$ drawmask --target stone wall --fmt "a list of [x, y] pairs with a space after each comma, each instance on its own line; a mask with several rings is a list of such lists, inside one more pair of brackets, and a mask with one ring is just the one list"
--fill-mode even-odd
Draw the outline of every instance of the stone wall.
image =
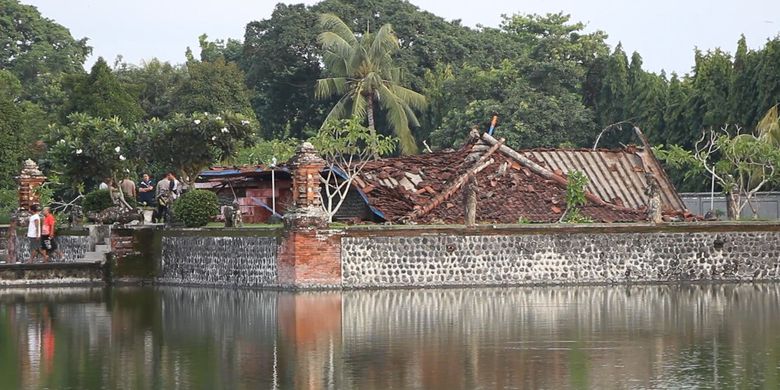
[[250, 235], [251, 231], [245, 231], [237, 235], [232, 235], [228, 232], [217, 232], [191, 231], [165, 233], [162, 239], [162, 248], [161, 269], [156, 282], [172, 284], [248, 287], [264, 287], [276, 285], [277, 275], [277, 237]]
[[719, 224], [670, 227], [597, 225], [574, 228], [544, 227], [469, 230], [465, 229], [447, 229], [353, 232], [342, 239], [342, 286], [347, 287], [379, 287], [604, 283], [691, 281], [733, 281], [780, 280], [780, 226], [770, 224], [745, 226]]
[[[56, 237], [59, 250], [62, 252], [63, 256], [62, 260], [57, 259], [52, 261], [67, 263], [77, 262], [84, 257], [85, 253], [93, 250], [95, 244], [94, 239], [90, 237], [87, 231], [67, 231], [63, 230]], [[28, 261], [30, 257], [30, 253], [29, 240], [26, 236], [26, 231], [17, 231], [15, 246], [15, 252], [17, 261]], [[36, 260], [40, 262], [40, 255]]]

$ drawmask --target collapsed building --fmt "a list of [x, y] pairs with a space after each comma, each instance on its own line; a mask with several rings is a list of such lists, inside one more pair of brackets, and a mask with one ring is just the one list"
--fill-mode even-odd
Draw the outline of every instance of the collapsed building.
[[[533, 149], [516, 151], [491, 136], [473, 131], [465, 144], [457, 150], [449, 150], [370, 161], [355, 179], [346, 199], [334, 219], [356, 223], [455, 224], [464, 223], [466, 216], [466, 198], [471, 192], [476, 201], [476, 223], [542, 223], [557, 222], [566, 210], [567, 176], [574, 171], [579, 171], [588, 178], [585, 194], [586, 203], [578, 208], [581, 215], [595, 222], [638, 222], [648, 220], [654, 196], [665, 221], [693, 219], [642, 136], [643, 146], [628, 146], [618, 149]], [[201, 173], [197, 187], [216, 191], [223, 203], [238, 201], [247, 222], [264, 222], [275, 214], [280, 218], [290, 203], [291, 175], [285, 166], [274, 168], [275, 180], [272, 184], [269, 166], [238, 168], [215, 167]]]

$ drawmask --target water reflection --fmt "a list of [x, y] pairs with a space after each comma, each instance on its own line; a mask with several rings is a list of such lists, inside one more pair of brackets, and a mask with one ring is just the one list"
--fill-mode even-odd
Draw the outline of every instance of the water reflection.
[[778, 388], [780, 352], [780, 287], [775, 284], [737, 285], [467, 289], [291, 293], [179, 288], [141, 289], [56, 289], [0, 290], [0, 375], [2, 388], [70, 388], [87, 389], [185, 388], [424, 389], [561, 388], [713, 388], [754, 387]]

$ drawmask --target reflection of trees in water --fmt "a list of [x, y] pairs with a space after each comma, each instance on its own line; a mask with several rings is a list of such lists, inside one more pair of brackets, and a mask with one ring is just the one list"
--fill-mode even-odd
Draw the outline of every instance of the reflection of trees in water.
[[[597, 388], [710, 386], [717, 380], [721, 387], [777, 387], [780, 341], [775, 329], [780, 323], [780, 286], [769, 284], [728, 285], [458, 289], [287, 293], [235, 290], [178, 288], [90, 290], [55, 289], [0, 292], [0, 340], [14, 340], [0, 345], [0, 377], [12, 387], [137, 388], [217, 387], [234, 388], [310, 388], [369, 389], [404, 388], [541, 388], [584, 387]], [[45, 329], [54, 329], [56, 352], [50, 365], [45, 364], [43, 341]]]

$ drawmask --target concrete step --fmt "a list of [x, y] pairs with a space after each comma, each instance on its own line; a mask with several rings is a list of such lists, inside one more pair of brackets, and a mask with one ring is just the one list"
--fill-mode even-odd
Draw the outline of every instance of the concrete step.
[[83, 258], [78, 259], [79, 262], [97, 262], [104, 261], [105, 259], [105, 253], [90, 252], [86, 252]]
[[97, 244], [99, 245], [95, 245], [95, 249], [94, 252], [99, 253], [106, 253], [110, 251], [110, 247], [109, 245], [101, 244]]

